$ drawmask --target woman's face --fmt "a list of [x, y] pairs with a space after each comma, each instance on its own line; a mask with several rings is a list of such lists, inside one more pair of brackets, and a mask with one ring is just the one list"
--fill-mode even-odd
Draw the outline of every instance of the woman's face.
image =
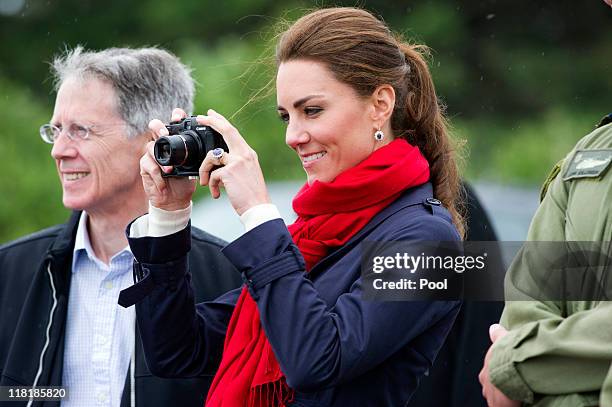
[[286, 144], [298, 153], [310, 185], [316, 180], [323, 182], [330, 182], [347, 169], [355, 166], [373, 152], [375, 148], [387, 143], [389, 138], [382, 142], [378, 142], [372, 137], [377, 128], [373, 121], [374, 106], [368, 98], [359, 97], [353, 88], [336, 80], [330, 70], [322, 63], [305, 60], [293, 60], [280, 64], [277, 75], [277, 91], [278, 113], [287, 126], [286, 133]]

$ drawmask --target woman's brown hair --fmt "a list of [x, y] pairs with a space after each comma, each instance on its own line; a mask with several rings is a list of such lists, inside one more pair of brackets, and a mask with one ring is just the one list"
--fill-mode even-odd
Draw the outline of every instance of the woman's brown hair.
[[394, 35], [384, 23], [365, 10], [341, 7], [320, 9], [304, 16], [291, 25], [280, 37], [276, 50], [277, 65], [290, 60], [305, 59], [321, 62], [329, 68], [338, 80], [351, 86], [360, 96], [369, 97], [379, 85], [386, 84], [393, 86], [396, 94], [396, 103], [391, 119], [391, 127], [395, 136], [400, 137], [419, 147], [429, 163], [434, 194], [448, 209], [461, 236], [465, 235], [460, 183], [457, 165], [458, 154], [449, 135], [442, 107], [438, 100], [425, 57], [428, 52], [427, 46], [404, 43], [399, 36]]

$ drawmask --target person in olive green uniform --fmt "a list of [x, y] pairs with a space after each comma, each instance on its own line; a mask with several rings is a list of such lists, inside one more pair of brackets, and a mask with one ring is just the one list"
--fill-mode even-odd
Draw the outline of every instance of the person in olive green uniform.
[[[598, 301], [594, 295], [592, 300], [576, 301], [565, 301], [532, 296], [521, 286], [530, 280], [532, 271], [525, 267], [526, 262], [515, 260], [506, 277], [506, 305], [499, 325], [492, 326], [490, 332], [493, 343], [485, 359], [485, 364], [479, 377], [483, 386], [483, 393], [490, 406], [518, 406], [522, 404], [538, 406], [612, 406], [612, 302]], [[612, 114], [602, 121], [601, 126], [578, 142], [573, 150], [553, 170], [543, 188], [542, 201], [531, 223], [527, 240], [544, 242], [561, 241], [601, 242], [604, 248], [612, 239], [612, 122]], [[532, 301], [508, 301], [508, 299], [524, 298]]]

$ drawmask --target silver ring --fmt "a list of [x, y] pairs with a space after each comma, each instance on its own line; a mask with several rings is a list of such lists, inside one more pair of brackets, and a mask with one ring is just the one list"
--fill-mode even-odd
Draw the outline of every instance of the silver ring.
[[212, 155], [217, 161], [221, 162], [222, 159], [225, 152], [222, 148], [216, 148], [212, 150]]

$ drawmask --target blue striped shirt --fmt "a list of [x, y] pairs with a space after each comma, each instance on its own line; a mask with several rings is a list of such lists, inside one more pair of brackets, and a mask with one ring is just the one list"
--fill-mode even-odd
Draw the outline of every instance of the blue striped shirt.
[[87, 230], [87, 215], [83, 212], [78, 226], [73, 256], [72, 273], [67, 316], [65, 350], [63, 370], [63, 386], [67, 387], [69, 394], [68, 398], [62, 402], [62, 406], [119, 406], [135, 343], [135, 315], [134, 306], [126, 309], [117, 304], [119, 292], [133, 284], [132, 269], [133, 258], [128, 246], [115, 254], [107, 265], [97, 258], [93, 252]]

